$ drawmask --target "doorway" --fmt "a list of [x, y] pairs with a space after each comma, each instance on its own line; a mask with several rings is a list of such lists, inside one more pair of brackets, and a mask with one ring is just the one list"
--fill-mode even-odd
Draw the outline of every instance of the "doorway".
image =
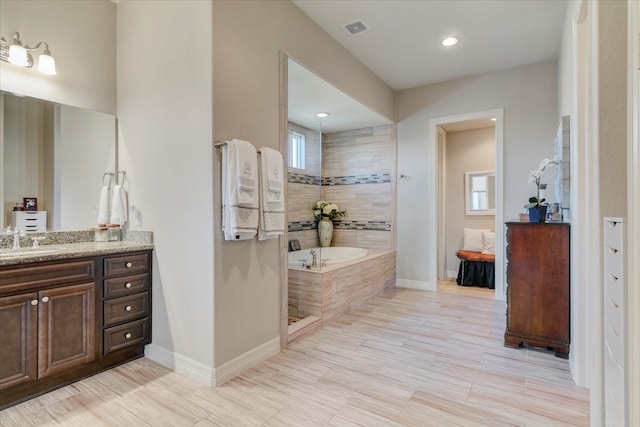
[[432, 191], [429, 196], [430, 202], [438, 206], [436, 219], [429, 224], [431, 231], [430, 235], [437, 236], [431, 244], [433, 252], [439, 255], [430, 260], [431, 283], [437, 283], [439, 279], [451, 276], [451, 270], [447, 269], [446, 257], [451, 252], [456, 253], [451, 244], [447, 245], [445, 241], [448, 215], [445, 210], [445, 204], [449, 202], [450, 195], [445, 194], [444, 185], [446, 173], [445, 159], [446, 155], [446, 129], [465, 129], [464, 124], [495, 119], [495, 218], [493, 222], [493, 227], [496, 232], [495, 240], [495, 284], [494, 299], [505, 300], [504, 247], [505, 237], [502, 225], [503, 219], [503, 109], [494, 109], [437, 118], [429, 120], [429, 139], [432, 163]]

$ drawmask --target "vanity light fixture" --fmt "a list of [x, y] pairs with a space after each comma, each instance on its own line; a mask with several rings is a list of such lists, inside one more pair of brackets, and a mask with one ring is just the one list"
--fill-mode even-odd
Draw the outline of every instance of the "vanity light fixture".
[[492, 120], [491, 121], [495, 122], [496, 120], [496, 118], [494, 117], [490, 119]]
[[329, 116], [330, 114], [331, 113], [324, 112], [320, 112], [315, 115], [319, 118], [325, 118]]
[[443, 46], [448, 47], [453, 46], [459, 43], [459, 38], [453, 36], [445, 38], [442, 42], [441, 42]]
[[0, 37], [0, 60], [19, 66], [27, 68], [31, 68], [34, 64], [34, 60], [29, 51], [35, 51], [42, 48], [43, 50], [38, 59], [38, 71], [44, 74], [51, 75], [56, 75], [56, 70], [55, 61], [51, 54], [47, 42], [41, 41], [32, 47], [23, 44], [20, 38], [20, 34], [16, 32], [13, 38], [13, 43], [7, 42], [4, 37]]

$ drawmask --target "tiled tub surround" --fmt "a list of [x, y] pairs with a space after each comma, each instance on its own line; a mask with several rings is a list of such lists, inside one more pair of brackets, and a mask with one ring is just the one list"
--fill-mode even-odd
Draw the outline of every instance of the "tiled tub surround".
[[395, 251], [369, 249], [369, 253], [366, 257], [359, 259], [352, 263], [329, 265], [320, 270], [313, 270], [293, 268], [288, 268], [288, 299], [289, 317], [303, 318], [309, 316], [317, 316], [320, 320], [297, 330], [295, 334], [289, 333], [290, 341], [319, 328], [337, 317], [350, 311], [362, 305], [367, 301], [388, 289], [395, 287], [396, 279], [396, 255]]
[[[311, 207], [316, 200], [321, 199], [336, 203], [342, 208], [347, 209], [347, 216], [334, 221], [334, 236], [332, 246], [347, 246], [393, 249], [393, 211], [395, 163], [395, 128], [391, 126], [376, 127], [323, 135], [322, 148], [322, 177], [316, 175], [315, 157], [318, 153], [316, 146], [312, 145], [313, 153], [306, 151], [307, 160], [313, 158], [308, 170], [289, 169], [288, 180], [288, 214], [289, 239], [299, 239], [302, 248], [311, 248], [319, 245], [317, 234], [317, 222], [312, 215]], [[317, 138], [317, 132], [309, 130], [290, 123], [290, 129]]]

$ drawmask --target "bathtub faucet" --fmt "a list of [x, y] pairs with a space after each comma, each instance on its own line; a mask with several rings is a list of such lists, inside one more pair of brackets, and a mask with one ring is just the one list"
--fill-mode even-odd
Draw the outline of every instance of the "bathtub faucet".
[[312, 267], [317, 267], [317, 252], [313, 249], [310, 250], [310, 254], [312, 257]]

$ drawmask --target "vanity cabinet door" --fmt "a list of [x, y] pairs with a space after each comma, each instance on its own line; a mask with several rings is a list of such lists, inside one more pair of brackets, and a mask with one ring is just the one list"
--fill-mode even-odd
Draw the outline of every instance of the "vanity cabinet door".
[[14, 296], [0, 298], [0, 390], [26, 381], [35, 380], [37, 371], [37, 312], [38, 298], [37, 293], [27, 293]]
[[38, 345], [39, 349], [38, 360], [38, 372], [40, 377], [51, 375], [92, 362], [96, 359], [95, 334], [95, 283], [90, 283], [61, 287], [40, 292]]

